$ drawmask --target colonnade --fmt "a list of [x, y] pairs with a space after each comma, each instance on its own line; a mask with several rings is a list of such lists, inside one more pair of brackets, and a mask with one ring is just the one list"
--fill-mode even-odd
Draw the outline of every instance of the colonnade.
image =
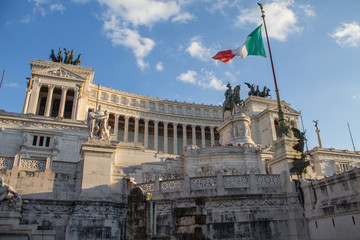
[[209, 126], [190, 123], [172, 122], [128, 116], [117, 114], [110, 114], [109, 125], [111, 128], [112, 139], [121, 141], [130, 142], [142, 143], [145, 148], [152, 149], [165, 153], [174, 154], [182, 154], [183, 147], [187, 145], [196, 145], [200, 147], [207, 147], [212, 146], [220, 139], [215, 126]]
[[23, 109], [23, 114], [30, 113], [38, 115], [42, 115], [48, 117], [70, 118], [74, 120], [76, 119], [77, 110], [78, 92], [78, 87], [72, 88], [65, 86], [57, 86], [52, 84], [44, 85], [41, 82], [35, 81], [31, 89], [27, 89], [25, 101]]

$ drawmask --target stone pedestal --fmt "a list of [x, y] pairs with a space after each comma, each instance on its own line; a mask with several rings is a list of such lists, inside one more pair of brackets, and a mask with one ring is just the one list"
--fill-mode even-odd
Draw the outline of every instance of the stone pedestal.
[[111, 186], [112, 164], [113, 164], [116, 150], [116, 146], [111, 145], [108, 141], [98, 140], [94, 139], [90, 139], [89, 141], [82, 145], [81, 152], [82, 157], [84, 162], [83, 165], [82, 186], [81, 190], [80, 199], [105, 200], [111, 198]]
[[298, 140], [299, 139], [293, 138], [291, 138], [284, 135], [280, 136], [275, 142], [275, 150], [273, 159], [269, 162], [269, 165], [271, 169], [271, 173], [275, 174], [279, 174], [284, 171], [289, 172], [291, 167], [292, 167], [292, 162], [296, 159], [300, 159], [301, 157], [301, 153], [293, 149], [293, 146], [297, 144]]
[[218, 127], [218, 131], [220, 134], [220, 144], [222, 145], [226, 145], [233, 144], [231, 145], [246, 144], [254, 144], [254, 143], [251, 137], [251, 131], [249, 126], [251, 121], [249, 117], [248, 117], [243, 113], [238, 113], [234, 115], [233, 115], [228, 118]]

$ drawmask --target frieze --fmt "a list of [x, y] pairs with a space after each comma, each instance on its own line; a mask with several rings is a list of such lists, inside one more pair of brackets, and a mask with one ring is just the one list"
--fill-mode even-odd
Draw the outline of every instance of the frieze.
[[113, 153], [97, 152], [93, 152], [87, 151], [85, 152], [86, 156], [93, 156], [97, 157], [110, 158], [112, 157]]
[[59, 162], [54, 161], [52, 164], [52, 171], [55, 172], [73, 173], [77, 172], [76, 171], [77, 163]]
[[33, 126], [39, 128], [55, 129], [64, 130], [74, 130], [80, 132], [86, 131], [86, 125], [83, 126], [85, 127], [78, 127], [62, 125], [57, 125], [50, 123], [32, 122], [20, 120], [1, 119], [0, 118], [0, 123], [9, 124], [9, 125], [26, 126], [28, 127]]
[[77, 214], [88, 214], [92, 215], [95, 213], [98, 215], [105, 215], [103, 214], [112, 215], [122, 215], [126, 214], [127, 211], [125, 207], [118, 207], [107, 205], [96, 205], [90, 204], [84, 205], [86, 204], [82, 205], [76, 205], [74, 209], [74, 213]]
[[232, 207], [243, 207], [241, 208], [250, 207], [248, 208], [257, 207], [280, 207], [285, 206], [287, 202], [285, 198], [265, 198], [261, 199], [239, 199], [235, 200], [231, 199], [227, 200], [215, 200], [206, 202], [207, 208], [209, 210], [212, 208], [217, 208], [221, 207], [225, 208]]
[[26, 213], [31, 212], [29, 213], [34, 213], [38, 212], [38, 214], [52, 213], [55, 214], [63, 213], [64, 214], [70, 214], [72, 213], [74, 208], [72, 205], [63, 204], [55, 203], [57, 204], [39, 203], [25, 203], [23, 206], [24, 213]]
[[85, 79], [94, 74], [94, 72], [91, 68], [80, 66], [74, 66], [66, 64], [66, 65], [62, 63], [56, 63], [47, 61], [39, 60], [35, 60], [30, 62], [31, 64], [31, 68], [32, 72], [40, 70], [49, 69], [54, 69], [55, 67], [58, 68], [61, 66], [64, 69], [71, 69], [72, 72], [74, 72], [79, 75]]

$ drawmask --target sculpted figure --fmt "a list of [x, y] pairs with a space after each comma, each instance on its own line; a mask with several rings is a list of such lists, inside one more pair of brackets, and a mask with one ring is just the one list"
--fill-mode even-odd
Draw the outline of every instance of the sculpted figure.
[[238, 85], [232, 90], [230, 83], [227, 84], [228, 89], [225, 91], [224, 96], [225, 94], [225, 99], [222, 106], [223, 114], [223, 119], [226, 111], [230, 111], [232, 113], [230, 114], [235, 114], [236, 107], [239, 107], [243, 105], [244, 103], [240, 96], [241, 87], [242, 86]]
[[255, 96], [259, 96], [260, 92], [259, 87], [257, 84], [256, 89], [253, 95]]
[[62, 48], [59, 48], [59, 53], [57, 55], [57, 62], [62, 62], [63, 61], [62, 52]]
[[271, 96], [270, 93], [270, 89], [265, 86], [264, 85], [263, 91], [259, 93], [259, 96], [262, 97], [267, 98], [265, 97]]
[[80, 65], [81, 62], [80, 57], [81, 59], [81, 54], [79, 54], [77, 58], [74, 62], [73, 65]]
[[106, 111], [101, 110], [101, 105], [99, 105], [98, 110], [91, 112], [89, 112], [88, 117], [88, 128], [90, 136], [90, 138], [98, 138], [101, 140], [105, 140], [110, 141], [110, 126], [108, 126], [108, 121], [109, 115], [107, 111], [105, 110]]
[[250, 90], [249, 90], [248, 94], [249, 96], [254, 95], [255, 95], [255, 84], [250, 84], [245, 82], [245, 83]]
[[51, 55], [50, 55], [49, 59], [52, 59], [53, 62], [57, 62], [57, 59], [54, 53], [54, 52], [53, 48], [51, 51]]
[[68, 63], [70, 51], [67, 51], [66, 47], [65, 49], [64, 47], [65, 56], [64, 63], [68, 64], [66, 63]]
[[307, 139], [305, 137], [305, 132], [302, 132], [298, 129], [294, 127], [292, 127], [292, 131], [293, 131], [295, 137], [298, 138], [298, 142], [297, 144], [293, 146], [293, 149], [297, 151], [298, 152], [302, 152], [303, 154], [304, 148], [304, 144]]
[[68, 62], [66, 63], [70, 64], [73, 64], [74, 58], [73, 53], [74, 55], [74, 50], [71, 50], [70, 54], [69, 55]]
[[225, 92], [224, 94], [225, 98], [225, 101], [229, 101], [229, 100], [231, 97], [233, 93], [232, 87], [231, 86], [229, 82], [228, 83], [226, 86], [228, 88]]
[[3, 177], [0, 176], [0, 202], [4, 200], [9, 193], [10, 193], [14, 196], [13, 197], [10, 201], [9, 205], [15, 207], [16, 210], [20, 211], [22, 206], [22, 200], [19, 194], [10, 186], [4, 183], [4, 181]]

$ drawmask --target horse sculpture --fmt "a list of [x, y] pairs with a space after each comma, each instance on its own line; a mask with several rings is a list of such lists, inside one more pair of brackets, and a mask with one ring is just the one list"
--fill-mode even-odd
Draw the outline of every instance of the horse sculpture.
[[[236, 86], [232, 92], [231, 87], [229, 83], [228, 85], [226, 85], [230, 88], [227, 90], [225, 94], [226, 98], [222, 106], [223, 115], [223, 119], [224, 119], [225, 113], [226, 111], [230, 111], [233, 116], [236, 112], [236, 107], [239, 107], [243, 105], [244, 103], [245, 102], [241, 99], [240, 94], [241, 86], [239, 85]], [[230, 90], [230, 94], [229, 92]]]

